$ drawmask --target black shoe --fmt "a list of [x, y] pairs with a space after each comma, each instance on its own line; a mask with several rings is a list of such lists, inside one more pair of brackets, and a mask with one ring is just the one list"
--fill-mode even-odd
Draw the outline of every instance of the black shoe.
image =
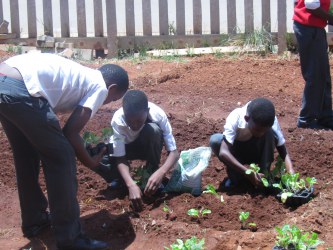
[[315, 119], [314, 121], [308, 122], [302, 122], [298, 121], [297, 124], [297, 126], [298, 128], [302, 128], [307, 129], [305, 128], [311, 129], [318, 130], [325, 129], [329, 129], [321, 124], [319, 124]]
[[86, 237], [87, 236], [81, 235], [74, 241], [74, 243], [73, 244], [66, 246], [58, 247], [58, 250], [106, 250], [111, 248], [111, 246], [109, 243], [101, 241], [94, 240]]
[[43, 213], [41, 222], [37, 224], [27, 227], [22, 227], [23, 236], [27, 238], [32, 238], [38, 236], [41, 232], [47, 228], [49, 228], [51, 224], [51, 220], [50, 215], [48, 212], [44, 212], [46, 213]]
[[319, 124], [327, 129], [332, 130], [333, 130], [333, 118], [329, 118], [327, 119], [319, 120], [318, 123]]

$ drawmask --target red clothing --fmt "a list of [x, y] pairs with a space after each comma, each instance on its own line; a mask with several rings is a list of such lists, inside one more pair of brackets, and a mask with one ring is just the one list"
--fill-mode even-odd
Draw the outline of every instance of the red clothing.
[[[327, 20], [318, 17], [312, 14], [306, 9], [305, 5], [304, 0], [298, 0], [298, 1], [294, 9], [294, 11], [293, 20], [298, 22], [304, 25], [318, 27], [322, 28], [326, 27], [327, 23]], [[330, 5], [330, 0], [320, 0], [320, 7], [326, 11], [329, 11]]]

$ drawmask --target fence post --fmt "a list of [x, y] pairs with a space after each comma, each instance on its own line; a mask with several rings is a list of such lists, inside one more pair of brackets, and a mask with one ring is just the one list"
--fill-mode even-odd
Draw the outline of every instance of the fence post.
[[36, 15], [36, 5], [35, 0], [27, 0], [27, 8], [28, 26], [28, 37], [31, 38], [36, 38], [37, 36], [37, 25], [36, 20], [37, 22]]
[[104, 28], [103, 30], [103, 17], [102, 4], [102, 0], [94, 0], [94, 21], [95, 37], [103, 37], [104, 33], [103, 35]]
[[134, 4], [134, 0], [127, 0], [125, 1], [126, 17], [126, 35], [129, 36], [135, 36], [135, 21]]
[[184, 0], [177, 0], [176, 3], [176, 31], [177, 35], [185, 35], [185, 4]]
[[[253, 0], [244, 0], [244, 7], [245, 25], [245, 33], [250, 33], [254, 31], [254, 17], [253, 4]], [[266, 1], [268, 0], [264, 0]]]
[[61, 36], [64, 37], [70, 37], [70, 28], [69, 15], [69, 11], [68, 0], [60, 0], [60, 11], [61, 29]]
[[1, 24], [4, 19], [3, 16], [3, 7], [2, 0], [0, 0], [0, 22]]
[[16, 34], [17, 37], [20, 37], [20, 28], [19, 15], [19, 11], [18, 0], [11, 0], [10, 3], [11, 22], [11, 32]]
[[227, 14], [228, 30], [228, 34], [233, 34], [237, 33], [236, 16], [236, 1], [234, 0], [227, 0]]
[[52, 5], [51, 0], [43, 0], [43, 11], [44, 29], [44, 34], [46, 35], [53, 36], [53, 22]]
[[151, 12], [151, 1], [149, 0], [142, 0], [142, 6], [143, 24], [143, 35], [146, 36], [151, 36], [152, 34], [152, 29]]
[[287, 49], [286, 38], [285, 36], [287, 31], [286, 18], [286, 1], [289, 1], [287, 0], [279, 0], [278, 3], [278, 52], [279, 54], [284, 52]]
[[106, 7], [107, 27], [107, 44], [108, 52], [107, 56], [108, 58], [112, 58], [117, 57], [118, 52], [117, 39], [117, 26], [116, 9], [115, 0], [105, 0]]
[[202, 11], [201, 0], [193, 0], [193, 33], [196, 34], [202, 34]]
[[77, 21], [78, 37], [85, 37], [87, 36], [86, 19], [86, 15], [85, 0], [78, 0], [76, 1], [77, 5]]
[[270, 0], [262, 0], [262, 26], [267, 32], [271, 32], [271, 23], [270, 6]]
[[168, 0], [159, 0], [159, 27], [160, 35], [168, 35], [169, 33], [169, 28], [168, 11]]
[[219, 0], [210, 0], [210, 10], [211, 28], [211, 34], [219, 34], [220, 32], [220, 24], [219, 7]]

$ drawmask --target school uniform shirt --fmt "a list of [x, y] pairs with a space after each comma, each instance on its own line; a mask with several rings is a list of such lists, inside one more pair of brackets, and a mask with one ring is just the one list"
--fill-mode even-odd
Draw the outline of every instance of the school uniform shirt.
[[72, 111], [78, 106], [89, 108], [92, 111], [91, 118], [102, 105], [108, 95], [108, 91], [102, 75], [99, 70], [87, 68], [75, 62], [57, 55], [44, 53], [28, 53], [26, 54], [18, 55], [8, 59], [4, 63], [19, 70], [22, 76], [28, 91], [31, 96], [36, 97], [41, 97], [45, 98], [56, 113], [67, 113]]
[[[231, 144], [233, 144], [235, 140], [240, 141], [247, 141], [251, 139], [252, 135], [248, 127], [248, 124], [244, 118], [247, 113], [247, 107], [250, 102], [249, 101], [246, 105], [240, 108], [237, 108], [230, 113], [226, 120], [226, 123], [224, 127], [224, 131], [223, 134], [225, 139]], [[277, 146], [282, 146], [285, 142], [285, 140], [279, 125], [277, 118], [275, 117], [274, 123], [272, 127], [273, 133], [277, 140]]]
[[[111, 121], [111, 125], [114, 133], [110, 140], [113, 144], [113, 149], [114, 151], [113, 156], [117, 157], [121, 157], [126, 155], [125, 149], [125, 145], [135, 141], [139, 136], [140, 132], [144, 126], [144, 125], [137, 131], [130, 130], [132, 129], [126, 124], [124, 114], [123, 108], [119, 108], [115, 113]], [[174, 137], [172, 133], [172, 128], [170, 124], [166, 114], [161, 108], [154, 104], [148, 101], [149, 112], [148, 117], [149, 122], [155, 123], [159, 126], [163, 133], [163, 137], [165, 146], [167, 151], [172, 151], [176, 149], [176, 143]]]
[[329, 11], [330, 5], [330, 0], [298, 0], [298, 1], [295, 6], [294, 11], [293, 20], [301, 24], [308, 26], [310, 26], [322, 28], [326, 27], [328, 21], [312, 14], [307, 9], [312, 10], [316, 9], [320, 7], [326, 11]]

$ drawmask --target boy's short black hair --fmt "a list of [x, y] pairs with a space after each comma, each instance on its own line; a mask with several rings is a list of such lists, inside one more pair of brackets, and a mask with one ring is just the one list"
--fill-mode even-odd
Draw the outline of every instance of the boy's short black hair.
[[270, 127], [274, 124], [275, 116], [275, 108], [272, 102], [269, 100], [265, 98], [256, 98], [250, 102], [247, 108], [247, 114], [254, 122], [254, 123], [264, 127]]
[[129, 114], [136, 114], [142, 111], [148, 110], [148, 99], [146, 95], [143, 91], [137, 90], [131, 90], [127, 91], [123, 98], [122, 106], [123, 106], [124, 113]]
[[113, 64], [106, 64], [97, 69], [101, 72], [107, 88], [112, 84], [116, 84], [119, 91], [126, 92], [129, 86], [129, 80], [127, 72], [121, 67], [117, 65]]

